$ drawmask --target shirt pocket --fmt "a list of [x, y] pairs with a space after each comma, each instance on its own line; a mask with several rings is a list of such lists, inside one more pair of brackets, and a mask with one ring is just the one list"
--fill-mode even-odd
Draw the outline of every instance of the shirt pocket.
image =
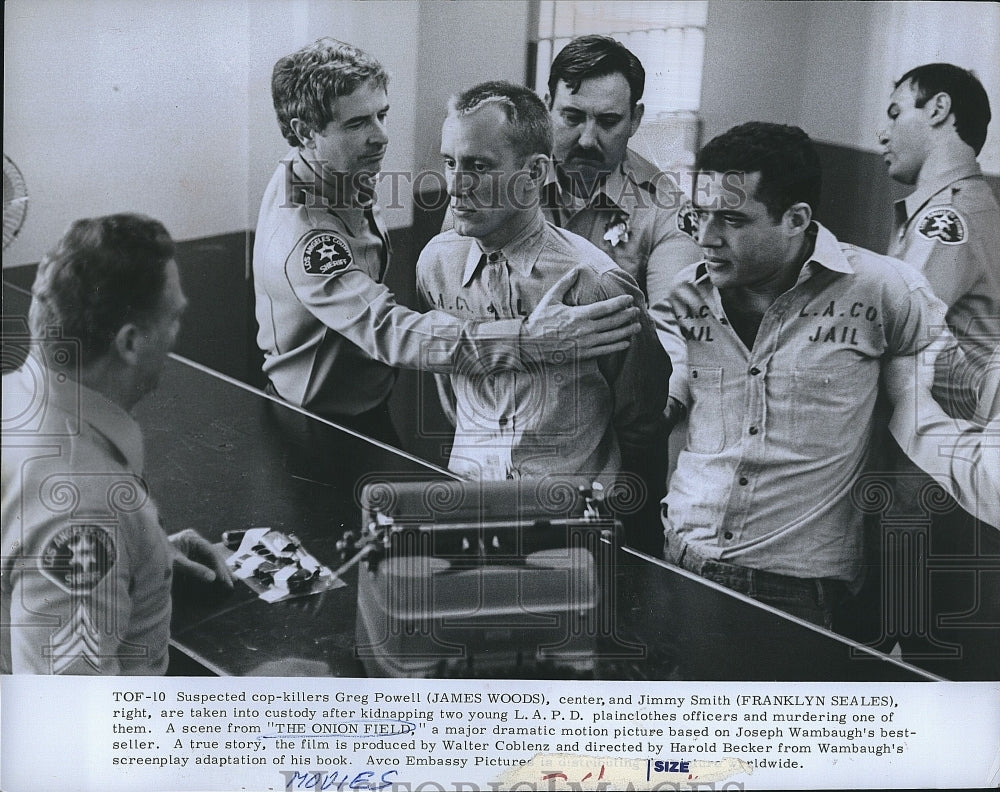
[[689, 370], [689, 388], [692, 401], [688, 425], [687, 450], [697, 453], [719, 453], [726, 445], [722, 394], [723, 376], [723, 369], [711, 367], [696, 367]]
[[869, 372], [869, 365], [862, 364], [830, 368], [802, 368], [793, 370], [791, 394], [792, 436], [789, 441], [791, 447], [816, 452], [826, 452], [833, 456], [842, 453], [860, 432], [866, 432], [868, 412], [874, 403], [877, 373]]

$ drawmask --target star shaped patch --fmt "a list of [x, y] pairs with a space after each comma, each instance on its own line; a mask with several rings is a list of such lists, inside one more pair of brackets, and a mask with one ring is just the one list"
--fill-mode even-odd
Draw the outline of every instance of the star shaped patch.
[[48, 539], [38, 560], [39, 568], [44, 576], [68, 593], [85, 593], [91, 591], [104, 578], [115, 562], [115, 543], [110, 533], [101, 525], [75, 524], [59, 530]]
[[312, 237], [306, 244], [303, 250], [303, 269], [306, 274], [321, 276], [330, 276], [346, 270], [353, 261], [351, 250], [344, 238], [336, 234], [324, 232]]
[[958, 212], [948, 207], [938, 207], [927, 210], [917, 221], [917, 233], [926, 238], [947, 245], [954, 245], [963, 244], [966, 240], [968, 235], [966, 222]]

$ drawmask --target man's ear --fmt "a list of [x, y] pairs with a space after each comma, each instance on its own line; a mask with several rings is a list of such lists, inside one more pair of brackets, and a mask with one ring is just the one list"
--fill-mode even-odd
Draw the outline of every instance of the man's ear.
[[787, 209], [784, 215], [784, 219], [787, 231], [789, 236], [795, 236], [804, 233], [808, 228], [812, 219], [812, 210], [809, 204], [804, 202], [797, 202]]
[[531, 156], [529, 160], [527, 170], [532, 181], [536, 186], [540, 186], [547, 174], [550, 160], [548, 156], [539, 153]]
[[629, 137], [633, 136], [638, 130], [644, 114], [644, 104], [639, 101], [631, 111], [631, 113]]
[[925, 110], [929, 112], [929, 119], [932, 126], [937, 126], [945, 122], [951, 113], [951, 107], [952, 101], [950, 95], [944, 92], [939, 92], [925, 103]]
[[314, 139], [315, 134], [310, 125], [303, 120], [297, 117], [291, 119], [289, 124], [299, 141], [299, 146], [306, 148], [315, 148], [315, 143]]
[[126, 323], [116, 333], [112, 342], [112, 346], [120, 359], [128, 365], [132, 366], [136, 365], [139, 359], [140, 348], [144, 337], [140, 328], [135, 323]]

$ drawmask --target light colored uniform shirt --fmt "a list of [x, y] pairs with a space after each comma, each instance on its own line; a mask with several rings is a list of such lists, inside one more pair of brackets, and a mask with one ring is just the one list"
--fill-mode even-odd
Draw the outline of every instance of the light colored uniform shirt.
[[705, 557], [795, 577], [840, 579], [856, 583], [861, 571], [861, 512], [852, 502], [852, 486], [865, 468], [871, 442], [874, 406], [884, 359], [914, 354], [928, 344], [944, 320], [944, 307], [919, 273], [905, 263], [839, 242], [829, 231], [815, 223], [816, 243], [794, 286], [778, 298], [765, 313], [752, 349], [748, 350], [731, 326], [703, 262], [683, 271], [666, 306], [672, 315], [667, 336], [674, 368], [669, 393], [689, 407], [689, 431], [667, 494], [666, 540], [680, 536]]
[[[335, 186], [323, 180], [296, 151], [277, 168], [266, 190], [259, 215], [253, 255], [253, 269], [259, 346], [265, 354], [263, 369], [281, 398], [322, 415], [356, 415], [376, 407], [388, 397], [395, 379], [394, 366], [448, 372], [464, 355], [479, 354], [478, 340], [484, 337], [497, 365], [516, 365], [520, 319], [478, 327], [439, 312], [422, 315], [397, 304], [383, 281], [389, 262], [388, 238], [377, 206], [337, 206]], [[498, 337], [510, 339], [506, 346], [492, 341]]]
[[894, 407], [889, 428], [903, 452], [936, 481], [971, 515], [1000, 529], [1000, 347], [993, 351], [984, 386], [984, 395], [978, 411], [979, 420], [975, 422], [949, 417], [933, 397], [931, 388], [934, 378], [934, 355], [929, 349], [914, 358], [899, 358], [887, 364], [884, 376]]
[[971, 152], [968, 158], [937, 174], [923, 175], [914, 192], [894, 205], [894, 230], [888, 254], [906, 261], [923, 272], [935, 294], [948, 306], [946, 320], [972, 368], [971, 384], [960, 375], [953, 377], [944, 393], [957, 404], [959, 413], [968, 418], [974, 406], [976, 389], [992, 352], [1000, 345], [1000, 207]]
[[[449, 468], [467, 478], [484, 480], [582, 474], [608, 482], [620, 468], [621, 455], [616, 429], [656, 420], [664, 406], [671, 365], [659, 344], [648, 315], [641, 313], [642, 329], [624, 352], [592, 360], [551, 366], [539, 358], [520, 371], [501, 371], [477, 364], [453, 373], [445, 406], [457, 425]], [[539, 211], [533, 221], [501, 250], [484, 251], [477, 240], [449, 231], [434, 237], [421, 254], [417, 267], [418, 291], [425, 304], [467, 319], [525, 316], [530, 313], [559, 279], [574, 270], [579, 274], [565, 301], [570, 304], [586, 304], [623, 294], [631, 295], [639, 306], [644, 301], [633, 279], [583, 238], [548, 224]]]
[[3, 376], [2, 547], [2, 646], [0, 665], [5, 673], [162, 675], [167, 668], [171, 610], [172, 552], [143, 479], [143, 441], [138, 424], [124, 411], [101, 395], [68, 378], [59, 383], [31, 356], [20, 371]]
[[672, 282], [680, 270], [702, 258], [701, 250], [693, 238], [696, 228], [687, 198], [672, 178], [629, 149], [621, 165], [612, 171], [588, 199], [579, 198], [560, 185], [553, 166], [543, 190], [545, 214], [553, 224], [583, 236], [605, 253], [634, 278], [647, 297], [651, 312], [669, 293]]

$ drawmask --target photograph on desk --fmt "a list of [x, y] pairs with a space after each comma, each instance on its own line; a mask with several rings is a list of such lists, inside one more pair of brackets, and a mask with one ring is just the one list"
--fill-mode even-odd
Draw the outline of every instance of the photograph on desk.
[[1000, 6], [981, 3], [553, 0], [138, 0], [8, 0], [5, 12], [2, 505], [0, 679], [11, 686], [28, 675], [240, 682], [249, 692], [350, 684], [353, 696], [404, 680], [400, 691], [518, 690], [516, 680], [585, 699], [668, 700], [682, 683], [820, 683], [860, 690], [870, 683], [976, 682], [984, 700], [1000, 695], [1000, 140], [993, 114], [1000, 91]]

